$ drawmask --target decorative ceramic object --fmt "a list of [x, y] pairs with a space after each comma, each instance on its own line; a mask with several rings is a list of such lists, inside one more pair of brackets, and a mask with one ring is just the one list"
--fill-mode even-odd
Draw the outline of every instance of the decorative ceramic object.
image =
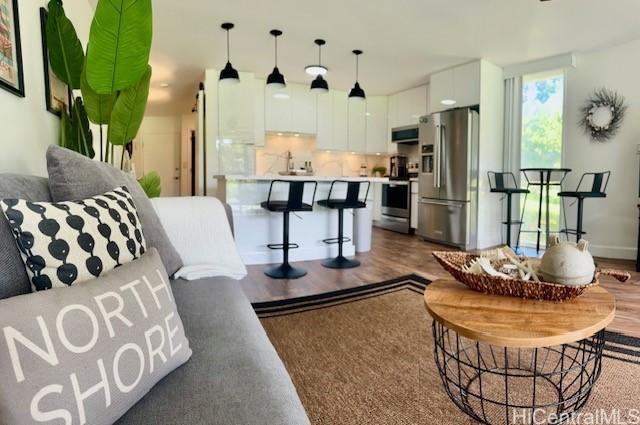
[[542, 258], [539, 271], [544, 281], [554, 283], [559, 283], [570, 286], [579, 286], [588, 284], [592, 282], [595, 271], [595, 265], [592, 257], [588, 250], [588, 242], [584, 240], [580, 240], [577, 244], [573, 242], [561, 242], [556, 235], [550, 242], [550, 246], [547, 250]]

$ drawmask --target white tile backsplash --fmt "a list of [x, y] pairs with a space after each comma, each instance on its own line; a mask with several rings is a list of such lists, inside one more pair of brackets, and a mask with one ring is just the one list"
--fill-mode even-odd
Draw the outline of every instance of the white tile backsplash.
[[256, 175], [276, 174], [280, 171], [285, 171], [287, 162], [287, 152], [290, 151], [293, 157], [294, 166], [298, 169], [304, 166], [306, 161], [311, 161], [315, 176], [358, 176], [362, 165], [367, 165], [367, 174], [371, 175], [372, 168], [378, 164], [388, 168], [389, 157], [385, 155], [370, 155], [352, 154], [347, 152], [323, 151], [317, 151], [315, 138], [311, 137], [277, 136], [267, 136], [264, 147], [255, 147], [255, 171]]

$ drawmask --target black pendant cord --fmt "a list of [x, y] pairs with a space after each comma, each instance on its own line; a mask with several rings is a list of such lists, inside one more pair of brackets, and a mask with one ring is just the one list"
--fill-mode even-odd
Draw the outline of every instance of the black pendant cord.
[[229, 35], [229, 31], [227, 28], [226, 32], [227, 38], [227, 62], [230, 63], [230, 46]]
[[358, 82], [359, 72], [359, 55], [356, 55], [356, 83]]
[[278, 65], [278, 37], [276, 36], [274, 37], [275, 41], [275, 66], [277, 69]]

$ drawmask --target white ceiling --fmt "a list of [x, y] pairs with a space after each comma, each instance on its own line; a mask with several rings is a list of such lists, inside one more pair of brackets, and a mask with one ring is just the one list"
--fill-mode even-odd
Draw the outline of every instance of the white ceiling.
[[[290, 82], [311, 82], [303, 70], [305, 65], [316, 62], [317, 49], [312, 40], [325, 37], [327, 44], [323, 50], [323, 62], [330, 70], [327, 79], [332, 88], [347, 89], [353, 84], [355, 63], [351, 50], [358, 48], [364, 51], [360, 64], [360, 83], [368, 94], [389, 94], [424, 83], [431, 72], [477, 58], [484, 58], [502, 66], [568, 52], [586, 51], [640, 38], [640, 0], [554, 0], [542, 3], [536, 0], [263, 0], [155, 0], [154, 5], [154, 40], [151, 62], [154, 69], [148, 115], [159, 115], [188, 112], [194, 102], [196, 90], [206, 68], [222, 68], [226, 62], [225, 35], [219, 24], [227, 20], [237, 25], [231, 32], [231, 57], [234, 67], [241, 71], [251, 71], [265, 79], [273, 67], [273, 39], [268, 32], [275, 27], [285, 33], [279, 40], [279, 68]], [[169, 88], [159, 88], [161, 82], [171, 83]]]

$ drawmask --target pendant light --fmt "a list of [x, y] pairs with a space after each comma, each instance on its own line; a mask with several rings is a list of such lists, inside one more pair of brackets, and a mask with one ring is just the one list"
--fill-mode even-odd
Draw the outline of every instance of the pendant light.
[[286, 81], [284, 75], [280, 73], [277, 65], [278, 49], [277, 38], [282, 35], [282, 31], [275, 29], [270, 31], [270, 34], [274, 37], [275, 43], [275, 66], [272, 72], [267, 79], [267, 86], [273, 87], [278, 89], [282, 89], [286, 87]]
[[360, 86], [358, 82], [359, 66], [359, 57], [363, 52], [360, 50], [353, 50], [353, 53], [356, 57], [356, 81], [354, 86], [351, 90], [349, 94], [349, 99], [360, 100], [365, 100], [366, 96], [364, 90]]
[[306, 72], [311, 74], [313, 72], [316, 77], [312, 82], [310, 87], [311, 91], [318, 93], [325, 93], [329, 91], [329, 86], [327, 82], [322, 76], [328, 71], [326, 67], [322, 66], [321, 61], [321, 50], [322, 46], [326, 44], [325, 40], [317, 39], [313, 42], [318, 46], [319, 54], [319, 58], [318, 65], [311, 65], [306, 67], [305, 70]]
[[230, 30], [234, 28], [234, 23], [222, 23], [221, 28], [225, 30], [227, 34], [227, 62], [225, 67], [220, 73], [219, 81], [226, 83], [236, 84], [240, 82], [238, 71], [233, 68], [230, 62], [229, 33]]

